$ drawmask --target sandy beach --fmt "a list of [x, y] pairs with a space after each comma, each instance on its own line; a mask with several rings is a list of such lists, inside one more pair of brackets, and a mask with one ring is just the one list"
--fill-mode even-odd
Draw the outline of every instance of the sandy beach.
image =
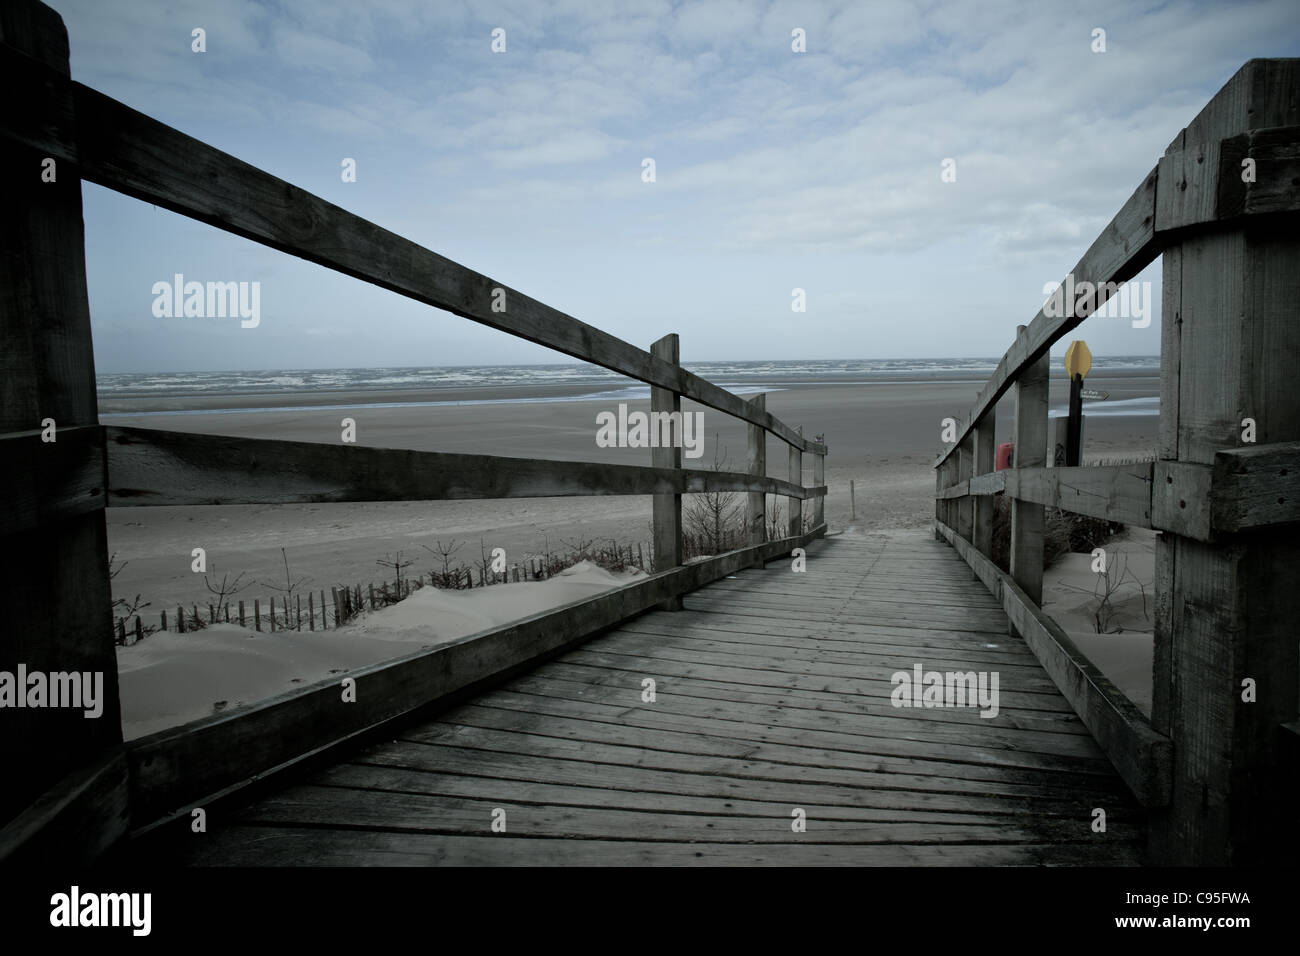
[[[650, 498], [621, 497], [200, 507], [114, 508], [108, 510], [109, 548], [128, 564], [113, 582], [117, 596], [143, 595], [155, 608], [205, 602], [204, 581], [190, 570], [191, 549], [206, 548], [210, 573], [243, 572], [256, 581], [283, 579], [281, 547], [287, 551], [294, 575], [309, 575], [316, 587], [381, 579], [377, 558], [399, 550], [432, 568], [433, 556], [421, 548], [440, 539], [466, 542], [456, 559], [478, 560], [480, 546], [505, 548], [511, 562], [563, 546], [565, 540], [615, 539], [630, 544], [649, 541]], [[612, 400], [564, 401], [585, 389], [571, 386], [531, 389], [302, 393], [104, 401], [105, 424], [287, 440], [338, 442], [342, 417], [356, 419], [358, 445], [554, 459], [649, 464], [646, 450], [596, 448], [596, 413], [618, 407]], [[767, 393], [768, 410], [807, 435], [823, 434], [828, 447], [826, 516], [831, 530], [924, 527], [932, 518], [933, 460], [939, 449], [940, 421], [966, 411], [982, 382], [966, 376], [954, 381], [776, 386]], [[1156, 417], [1089, 417], [1086, 428], [1085, 459], [1144, 455], [1154, 450]], [[684, 411], [704, 411], [705, 454], [687, 467], [710, 467], [716, 441], [735, 470], [745, 470], [745, 427], [721, 413], [686, 402]], [[1090, 386], [1106, 389], [1112, 402], [1157, 395], [1155, 375], [1128, 372], [1090, 377]], [[768, 437], [769, 475], [788, 477], [786, 445]], [[1008, 396], [999, 405], [998, 442], [1011, 439], [1013, 403]], [[1065, 403], [1065, 382], [1053, 382], [1053, 406]], [[484, 401], [494, 404], [411, 405], [402, 403]], [[629, 409], [648, 409], [648, 400], [631, 400]], [[856, 492], [851, 514], [849, 482]]]

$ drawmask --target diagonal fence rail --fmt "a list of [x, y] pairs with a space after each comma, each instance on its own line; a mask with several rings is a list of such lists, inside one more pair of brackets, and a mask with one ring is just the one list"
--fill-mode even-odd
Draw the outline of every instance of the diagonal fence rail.
[[[824, 446], [767, 412], [763, 398], [743, 399], [681, 367], [676, 334], [644, 350], [382, 228], [70, 79], [67, 31], [57, 13], [35, 0], [14, 0], [0, 9], [0, 76], [10, 95], [0, 127], [6, 216], [0, 230], [0, 354], [4, 355], [0, 420], [0, 489], [10, 506], [0, 512], [1, 572], [15, 591], [30, 596], [0, 643], [0, 666], [24, 662], [31, 670], [99, 672], [106, 683], [105, 720], [92, 725], [47, 711], [6, 714], [5, 757], [20, 782], [0, 797], [0, 860], [37, 858], [54, 851], [91, 859], [122, 838], [411, 713], [505, 676], [647, 609], [679, 605], [683, 593], [802, 546], [824, 534]], [[652, 411], [668, 442], [646, 467], [223, 437], [100, 425], [98, 418], [85, 272], [80, 182], [94, 183], [651, 385]], [[330, 681], [124, 745], [119, 724], [104, 508], [170, 505], [531, 497], [594, 495], [653, 495], [655, 546], [651, 576], [596, 597], [352, 674], [354, 698], [341, 707], [338, 682]], [[680, 404], [684, 397], [749, 424], [748, 471], [712, 472], [682, 468]], [[682, 558], [681, 494], [744, 492], [748, 506], [746, 547], [688, 564]], [[789, 500], [789, 534], [769, 541], [763, 508], [767, 494]], [[788, 481], [767, 476], [765, 442], [770, 433], [790, 447]], [[803, 485], [802, 457], [813, 455], [814, 487]], [[47, 418], [58, 427], [55, 442], [42, 434]]]

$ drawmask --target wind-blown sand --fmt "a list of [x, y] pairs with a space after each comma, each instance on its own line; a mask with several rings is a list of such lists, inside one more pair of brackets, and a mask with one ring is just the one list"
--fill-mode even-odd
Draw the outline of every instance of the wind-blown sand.
[[118, 660], [124, 738], [131, 739], [260, 700], [366, 665], [385, 661], [593, 596], [636, 579], [642, 572], [614, 574], [585, 561], [545, 581], [460, 591], [424, 587], [395, 605], [364, 612], [359, 620], [337, 630], [260, 632], [232, 624], [217, 624], [189, 633], [160, 632], [135, 645], [118, 649]]
[[[1108, 602], [1114, 613], [1099, 623], [1096, 615], [1108, 588], [1107, 575], [1092, 571], [1093, 556], [1085, 554], [1067, 554], [1045, 571], [1043, 607], [1080, 649], [1137, 707], [1150, 717], [1153, 679], [1154, 563], [1155, 533], [1131, 527], [1105, 545], [1109, 578], [1114, 588]], [[1104, 627], [1107, 633], [1098, 633], [1098, 626]]]

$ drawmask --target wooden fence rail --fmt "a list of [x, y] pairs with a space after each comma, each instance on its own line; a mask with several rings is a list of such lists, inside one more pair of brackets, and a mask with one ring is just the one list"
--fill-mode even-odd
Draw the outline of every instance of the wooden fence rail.
[[[1300, 60], [1248, 61], [1179, 136], [1071, 272], [1073, 282], [1098, 284], [1096, 300], [1061, 316], [1041, 312], [1019, 332], [936, 463], [935, 527], [1002, 601], [1015, 630], [1028, 642], [1137, 796], [1153, 810], [1149, 852], [1152, 862], [1182, 864], [1293, 862], [1300, 843], [1295, 816], [1300, 698], [1300, 649], [1290, 622], [1300, 582], [1300, 396], [1293, 369], [1300, 343]], [[1116, 292], [1116, 285], [1163, 255], [1161, 384], [1158, 457], [1153, 463], [1046, 468], [1048, 350]], [[1042, 610], [1044, 505], [1157, 531], [1153, 714], [1149, 721], [1078, 650]], [[998, 399], [1015, 390], [1015, 468], [993, 473], [992, 451]], [[991, 496], [1001, 494], [1012, 500], [1009, 574], [992, 565]]]
[[[767, 412], [762, 398], [745, 400], [681, 367], [675, 335], [645, 351], [411, 242], [70, 79], [68, 34], [57, 13], [35, 0], [9, 0], [0, 7], [0, 76], [8, 94], [0, 134], [6, 217], [0, 225], [0, 288], [18, 290], [0, 298], [0, 489], [14, 504], [0, 513], [0, 575], [20, 593], [32, 596], [0, 642], [0, 655], [43, 670], [93, 670], [105, 674], [105, 720], [86, 721], [48, 712], [23, 712], [0, 757], [18, 771], [0, 799], [0, 860], [93, 858], [133, 828], [148, 827], [183, 804], [242, 784], [473, 685], [502, 677], [542, 656], [652, 606], [671, 606], [684, 593], [741, 568], [788, 553], [825, 533], [820, 478], [827, 449]], [[743, 474], [683, 469], [679, 448], [654, 448], [650, 467], [544, 461], [184, 434], [136, 428], [104, 428], [98, 421], [82, 230], [81, 181], [92, 182], [651, 385], [655, 410], [677, 410], [683, 397], [750, 424], [750, 469]], [[521, 497], [589, 494], [653, 495], [655, 508], [654, 574], [605, 595], [359, 673], [359, 702], [341, 708], [333, 682], [123, 746], [121, 742], [104, 516], [106, 506]], [[791, 500], [791, 533], [769, 541], [765, 521], [750, 525], [748, 547], [683, 565], [680, 495], [714, 491], [743, 491], [751, 502], [774, 494]], [[754, 446], [771, 434], [790, 446], [790, 480], [771, 478], [755, 462]], [[818, 523], [807, 533], [793, 520], [809, 499]], [[797, 463], [812, 455], [817, 486], [805, 487]], [[59, 440], [47, 444], [38, 433], [45, 418], [56, 420]], [[321, 612], [347, 616], [337, 608], [334, 595]], [[49, 160], [58, 176], [42, 181]]]

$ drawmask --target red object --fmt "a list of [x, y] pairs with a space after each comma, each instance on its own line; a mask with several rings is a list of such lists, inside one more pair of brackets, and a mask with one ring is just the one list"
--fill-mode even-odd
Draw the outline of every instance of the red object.
[[995, 463], [995, 472], [1013, 467], [1014, 447], [1014, 442], [1006, 442], [998, 445], [996, 450]]

